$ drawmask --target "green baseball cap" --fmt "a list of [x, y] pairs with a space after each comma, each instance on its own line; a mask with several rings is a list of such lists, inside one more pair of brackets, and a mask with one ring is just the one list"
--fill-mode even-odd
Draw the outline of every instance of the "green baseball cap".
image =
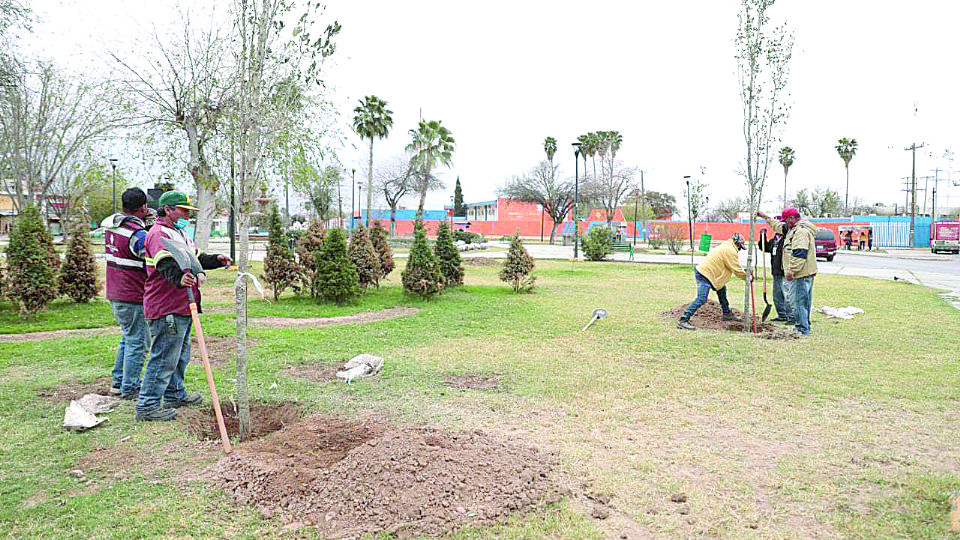
[[180, 191], [167, 191], [160, 196], [158, 203], [158, 207], [162, 208], [168, 206], [180, 207], [197, 212], [198, 209], [190, 204], [190, 198]]

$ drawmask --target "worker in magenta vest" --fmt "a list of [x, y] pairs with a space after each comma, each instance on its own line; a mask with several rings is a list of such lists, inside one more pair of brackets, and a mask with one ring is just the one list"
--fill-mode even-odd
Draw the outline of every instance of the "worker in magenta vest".
[[107, 217], [100, 223], [104, 228], [106, 268], [106, 295], [116, 320], [123, 331], [111, 377], [110, 393], [125, 399], [137, 398], [140, 387], [140, 377], [146, 350], [150, 338], [144, 316], [143, 302], [146, 273], [144, 254], [146, 235], [146, 218], [149, 214], [146, 194], [142, 189], [134, 187], [126, 190], [121, 196], [122, 212]]
[[165, 241], [183, 245], [196, 254], [203, 269], [207, 270], [229, 265], [232, 261], [229, 256], [218, 254], [205, 254], [196, 249], [192, 238], [185, 233], [191, 211], [196, 211], [187, 196], [178, 191], [169, 191], [160, 196], [157, 224], [148, 232], [146, 240], [146, 278], [144, 294], [144, 312], [151, 335], [150, 355], [138, 398], [136, 417], [140, 421], [171, 420], [176, 419], [178, 407], [203, 403], [201, 394], [187, 392], [184, 386], [184, 373], [190, 358], [190, 334], [192, 323], [188, 300], [187, 287], [192, 288], [199, 312], [201, 300], [197, 276], [182, 271], [167, 248]]

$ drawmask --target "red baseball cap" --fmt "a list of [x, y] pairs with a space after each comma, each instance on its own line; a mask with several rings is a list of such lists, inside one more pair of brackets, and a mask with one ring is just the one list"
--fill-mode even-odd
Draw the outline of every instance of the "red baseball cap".
[[781, 220], [792, 216], [799, 217], [800, 215], [799, 211], [793, 207], [788, 207], [783, 209], [781, 216]]

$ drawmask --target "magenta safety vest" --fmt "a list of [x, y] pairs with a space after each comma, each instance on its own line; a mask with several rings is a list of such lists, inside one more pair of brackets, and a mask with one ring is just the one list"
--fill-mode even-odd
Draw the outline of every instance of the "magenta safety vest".
[[142, 304], [144, 296], [144, 288], [147, 275], [145, 261], [143, 257], [145, 236], [145, 228], [143, 223], [138, 217], [122, 214], [115, 214], [110, 227], [105, 227], [104, 235], [105, 239], [106, 277], [106, 297], [110, 300]]

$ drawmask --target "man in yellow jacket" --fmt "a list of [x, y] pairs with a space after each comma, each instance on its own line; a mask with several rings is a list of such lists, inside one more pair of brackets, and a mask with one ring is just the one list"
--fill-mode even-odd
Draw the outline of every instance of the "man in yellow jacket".
[[695, 326], [689, 322], [694, 313], [707, 301], [710, 289], [716, 291], [723, 313], [722, 320], [736, 320], [736, 316], [730, 311], [726, 293], [726, 285], [733, 274], [742, 279], [746, 279], [746, 274], [739, 262], [738, 251], [745, 248], [746, 243], [742, 235], [735, 232], [729, 241], [724, 242], [710, 250], [705, 260], [697, 266], [694, 272], [697, 285], [697, 297], [687, 308], [677, 324], [678, 328], [688, 330], [696, 330]]
[[774, 219], [759, 210], [756, 215], [766, 220], [774, 231], [782, 233], [788, 226], [789, 230], [786, 234], [783, 253], [783, 266], [785, 279], [791, 282], [793, 318], [796, 332], [806, 335], [811, 333], [810, 314], [812, 306], [813, 282], [817, 272], [815, 236], [816, 228], [809, 220], [801, 218], [797, 208], [789, 207], [783, 210], [780, 220]]

